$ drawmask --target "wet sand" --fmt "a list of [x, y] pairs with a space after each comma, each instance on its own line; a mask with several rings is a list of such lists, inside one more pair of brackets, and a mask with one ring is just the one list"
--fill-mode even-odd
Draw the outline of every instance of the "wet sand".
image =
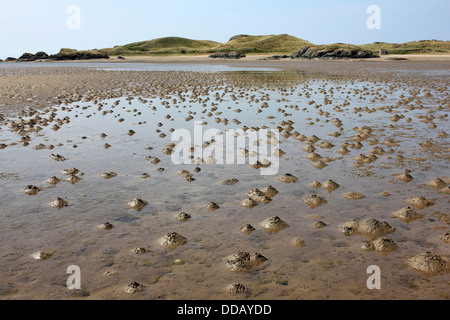
[[[284, 59], [277, 61], [261, 61], [260, 59], [268, 56], [251, 55], [240, 60], [214, 59], [203, 56], [144, 57], [128, 57], [123, 61], [113, 57], [109, 60], [71, 61], [50, 63], [59, 66], [54, 68], [39, 67], [47, 62], [20, 63], [0, 63], [0, 112], [8, 113], [26, 106], [37, 107], [55, 104], [64, 99], [76, 101], [89, 92], [91, 96], [96, 93], [118, 96], [132, 92], [128, 87], [129, 81], [142, 83], [145, 79], [140, 79], [131, 73], [121, 72], [114, 73], [86, 68], [78, 68], [73, 66], [81, 66], [91, 63], [100, 63], [106, 66], [119, 66], [130, 63], [154, 64], [171, 65], [222, 65], [239, 68], [265, 68], [315, 74], [332, 74], [338, 76], [357, 73], [362, 74], [369, 72], [381, 72], [386, 73], [411, 71], [412, 72], [444, 72], [450, 69], [450, 55], [391, 55], [374, 59], [335, 61], [311, 61]], [[386, 57], [405, 57], [411, 61], [387, 61]], [[64, 64], [71, 66], [64, 69]], [[27, 68], [20, 68], [25, 64]]]
[[[440, 238], [449, 230], [449, 195], [426, 184], [438, 176], [448, 181], [449, 164], [448, 111], [448, 61], [270, 61], [255, 60], [225, 62], [242, 67], [274, 67], [274, 72], [247, 71], [214, 73], [169, 71], [112, 71], [72, 67], [41, 68], [32, 66], [0, 68], [1, 139], [0, 178], [1, 299], [448, 299], [448, 273], [427, 276], [407, 266], [404, 261], [407, 257], [429, 251], [448, 259], [448, 244]], [[183, 128], [194, 132], [194, 121], [206, 121], [205, 127], [220, 130], [243, 128], [280, 128], [280, 169], [277, 175], [263, 176], [248, 164], [238, 165], [199, 164], [175, 165], [163, 150], [171, 141], [171, 129]], [[397, 243], [399, 249], [386, 255], [362, 250], [361, 246], [367, 239], [362, 235], [344, 236], [338, 227], [349, 220], [370, 218], [387, 222], [397, 230], [387, 236]], [[268, 260], [247, 272], [237, 273], [227, 268], [225, 259], [239, 250], [262, 253]], [[420, 210], [425, 218], [409, 223], [393, 217], [392, 213], [408, 205], [407, 200], [416, 194], [434, 200], [433, 206]], [[280, 191], [267, 203], [248, 209], [240, 205], [250, 190], [269, 185]], [[68, 265], [77, 265], [82, 269], [82, 291], [69, 291], [66, 286]], [[187, 238], [188, 242], [173, 250], [161, 247], [157, 241], [168, 232], [175, 232]], [[381, 267], [382, 290], [369, 290], [366, 284], [370, 264]], [[274, 234], [265, 230], [258, 224], [271, 216], [278, 216], [290, 226]], [[61, 171], [73, 167], [79, 169], [80, 181], [73, 184], [63, 180], [53, 187], [45, 181], [50, 177], [67, 178]], [[340, 185], [336, 190], [314, 189], [309, 184], [315, 180], [324, 183], [331, 179]], [[314, 193], [327, 201], [313, 210], [303, 200]], [[247, 287], [245, 294], [230, 294], [226, 287], [236, 281]], [[138, 212], [124, 204], [139, 197], [149, 203]], [[125, 286], [134, 281], [146, 286], [142, 292], [131, 294], [125, 292]], [[34, 260], [30, 255], [39, 250], [54, 253], [46, 261]], [[299, 178], [296, 183], [284, 183], [276, 179], [287, 172]], [[356, 191], [366, 195], [362, 200], [348, 200], [341, 195]], [[48, 204], [59, 196], [69, 204], [58, 210]], [[414, 180], [407, 182], [394, 178], [408, 168]], [[35, 195], [26, 195], [23, 190], [28, 184], [43, 188]], [[177, 173], [182, 168], [194, 174], [191, 183]], [[239, 231], [243, 224], [252, 224], [256, 230], [247, 235]], [[175, 218], [182, 211], [192, 216], [184, 223]], [[240, 180], [235, 185], [223, 185], [220, 181], [234, 178]], [[103, 231], [97, 227], [108, 220], [114, 227]], [[66, 161], [56, 161], [50, 158], [51, 153], [65, 156]], [[99, 174], [113, 171], [118, 175], [104, 180]], [[220, 208], [212, 212], [204, 206], [212, 201]], [[291, 245], [292, 238], [301, 238], [305, 246]], [[141, 254], [132, 252], [137, 247], [149, 248], [149, 252]], [[155, 165], [145, 159], [150, 155], [162, 161]], [[317, 159], [324, 160], [324, 169], [312, 165]], [[337, 152], [343, 145], [350, 151], [345, 156]], [[377, 156], [360, 162], [360, 154]], [[33, 149], [38, 143], [53, 149]], [[319, 229], [315, 224], [319, 219], [327, 225]], [[373, 147], [381, 147], [384, 152], [373, 152]], [[307, 141], [313, 136], [319, 137], [317, 142]], [[151, 176], [146, 179], [141, 178], [142, 172]], [[109, 270], [116, 275], [104, 275]]]

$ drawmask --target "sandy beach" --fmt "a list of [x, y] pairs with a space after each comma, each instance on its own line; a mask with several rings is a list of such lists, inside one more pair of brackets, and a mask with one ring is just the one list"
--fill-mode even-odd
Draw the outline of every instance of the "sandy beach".
[[[27, 68], [17, 68], [22, 63], [6, 63], [0, 64], [0, 112], [9, 113], [25, 106], [39, 107], [58, 102], [56, 97], [77, 101], [84, 94], [88, 92], [109, 92], [113, 89], [125, 88], [130, 76], [136, 78], [129, 73], [123, 72], [112, 73], [84, 68], [72, 68], [76, 66], [81, 66], [91, 63], [98, 63], [117, 66], [130, 63], [156, 64], [221, 65], [233, 67], [264, 68], [293, 71], [302, 71], [314, 73], [328, 73], [343, 74], [356, 73], [360, 74], [369, 71], [390, 73], [400, 70], [450, 70], [450, 55], [389, 55], [389, 58], [396, 57], [401, 57], [409, 59], [408, 61], [390, 61], [384, 56], [373, 59], [333, 61], [311, 61], [284, 59], [277, 61], [261, 61], [266, 55], [250, 55], [245, 58], [237, 60], [217, 59], [208, 58], [208, 56], [177, 56], [155, 57], [128, 57], [124, 60], [119, 60], [115, 57], [108, 60], [71, 61], [51, 64], [58, 64], [58, 68], [40, 68], [41, 62], [25, 63]], [[72, 67], [65, 67], [65, 63]], [[126, 91], [121, 91], [123, 95]]]
[[[450, 61], [448, 56], [409, 56], [407, 62], [378, 59], [351, 61], [264, 61], [253, 55], [241, 60], [215, 60], [204, 57], [136, 57], [123, 60], [45, 63], [0, 63], [0, 263], [0, 299], [166, 300], [189, 299], [260, 300], [333, 299], [403, 299], [448, 300], [450, 266], [448, 252], [450, 226], [449, 205], [449, 82]], [[81, 269], [81, 290], [68, 290], [66, 267], [75, 265]], [[382, 271], [382, 290], [371, 290], [367, 285], [368, 267], [376, 265]], [[186, 162], [175, 162], [177, 153], [185, 155]], [[267, 168], [275, 169], [272, 175], [261, 174]], [[182, 131], [183, 139], [173, 138]], [[201, 127], [201, 139], [195, 139]]]

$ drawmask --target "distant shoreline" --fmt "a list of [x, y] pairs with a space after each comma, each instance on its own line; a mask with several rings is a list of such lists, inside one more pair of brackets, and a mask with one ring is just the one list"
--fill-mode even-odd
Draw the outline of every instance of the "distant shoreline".
[[12, 64], [19, 63], [62, 63], [66, 62], [77, 63], [90, 63], [94, 62], [111, 63], [204, 63], [211, 64], [224, 63], [231, 64], [241, 62], [261, 62], [261, 64], [270, 65], [272, 61], [290, 63], [298, 61], [321, 61], [325, 62], [330, 61], [349, 61], [353, 60], [358, 61], [389, 61], [393, 58], [407, 59], [405, 61], [424, 61], [437, 62], [450, 61], [450, 54], [396, 54], [382, 55], [378, 58], [356, 59], [344, 59], [322, 60], [317, 59], [307, 60], [299, 59], [301, 60], [287, 58], [278, 60], [261, 60], [264, 58], [272, 56], [272, 54], [261, 55], [257, 54], [250, 54], [243, 58], [237, 59], [211, 58], [207, 55], [172, 55], [150, 56], [125, 56], [124, 59], [120, 59], [116, 56], [112, 56], [108, 59], [65, 60], [48, 60], [26, 61], [14, 61], [10, 62], [2, 61], [1, 63], [8, 63]]
[[142, 59], [167, 59], [171, 58], [196, 59], [213, 55], [228, 55], [228, 58], [243, 58], [239, 55], [247, 55], [247, 61], [257, 57], [276, 55], [310, 59], [319, 58], [325, 60], [364, 59], [368, 58], [375, 59], [377, 55], [382, 59], [386, 56], [408, 58], [414, 59], [435, 56], [441, 57], [450, 55], [450, 41], [436, 40], [437, 39], [412, 41], [401, 43], [376, 42], [364, 44], [337, 43], [319, 44], [312, 43], [307, 40], [287, 34], [253, 35], [239, 34], [232, 37], [225, 43], [208, 40], [198, 40], [171, 36], [120, 45], [109, 48], [82, 50], [67, 48], [61, 48], [57, 54], [51, 54], [41, 51], [35, 53], [25, 52], [19, 58], [8, 57], [3, 60], [12, 62], [16, 60], [24, 61], [51, 60], [59, 61], [70, 60], [91, 60], [122, 56], [129, 60]]
[[[162, 63], [177, 61], [192, 62], [203, 62], [222, 61], [220, 62], [229, 61], [260, 61], [266, 63], [270, 62], [269, 60], [265, 61], [259, 59], [272, 56], [272, 54], [260, 55], [253, 55], [249, 54], [247, 57], [235, 60], [233, 59], [209, 58], [208, 55], [201, 55], [195, 56], [181, 55], [159, 56], [125, 56], [125, 60], [120, 60], [113, 56], [110, 59], [102, 61], [119, 62]], [[389, 61], [389, 58], [405, 58], [411, 61], [450, 61], [450, 54], [391, 54], [389, 55], [383, 55], [378, 58], [360, 59], [355, 59], [353, 60], [382, 61]], [[297, 61], [294, 59], [282, 59], [277, 61]], [[333, 60], [310, 60], [313, 61], [341, 61], [338, 59]], [[342, 61], [350, 61], [346, 59], [342, 59]], [[309, 60], [301, 60], [305, 62]]]

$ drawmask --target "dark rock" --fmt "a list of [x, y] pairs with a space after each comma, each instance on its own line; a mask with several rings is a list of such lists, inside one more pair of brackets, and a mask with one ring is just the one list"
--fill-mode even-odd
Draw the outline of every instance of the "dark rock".
[[72, 52], [65, 53], [61, 52], [57, 54], [49, 56], [51, 60], [58, 60], [56, 61], [65, 60], [80, 60], [101, 59], [107, 59], [111, 58], [107, 55], [103, 54], [99, 54], [87, 52], [74, 51]]
[[117, 59], [121, 60], [125, 60], [125, 57], [121, 56], [118, 56]]
[[240, 52], [226, 52], [224, 53], [215, 53], [210, 55], [209, 58], [215, 58], [232, 59], [238, 59], [246, 57], [246, 56], [244, 53]]
[[261, 60], [277, 60], [289, 58], [291, 57], [288, 55], [275, 55], [267, 57], [260, 59]]
[[379, 56], [374, 54], [370, 51], [357, 51], [346, 49], [341, 48], [337, 49], [323, 49], [312, 47], [305, 47], [293, 53], [290, 57], [293, 59], [320, 59], [325, 60], [348, 59], [353, 59], [374, 58], [378, 58]]
[[17, 60], [22, 61], [32, 61], [41, 60], [45, 60], [49, 58], [49, 56], [47, 53], [40, 51], [33, 55], [34, 54], [29, 53], [25, 53]]
[[312, 59], [315, 57], [315, 53], [319, 50], [315, 50], [309, 47], [306, 47], [294, 52], [291, 56], [292, 59]]
[[15, 61], [24, 62], [42, 60], [78, 60], [101, 59], [109, 59], [109, 55], [94, 53], [86, 52], [82, 52], [74, 50], [68, 51], [61, 50], [58, 54], [50, 55], [42, 51], [38, 52], [34, 55], [30, 53], [24, 53], [19, 59], [11, 58], [7, 58], [6, 62], [7, 61]]
[[34, 55], [35, 58], [40, 60], [44, 60], [49, 58], [49, 55], [46, 53], [42, 51], [38, 52]]
[[356, 58], [360, 59], [367, 58], [379, 58], [379, 55], [377, 55], [370, 51], [360, 51], [356, 53]]
[[21, 56], [20, 56], [18, 60], [23, 61], [34, 61], [35, 59], [33, 54], [31, 53], [25, 53]]

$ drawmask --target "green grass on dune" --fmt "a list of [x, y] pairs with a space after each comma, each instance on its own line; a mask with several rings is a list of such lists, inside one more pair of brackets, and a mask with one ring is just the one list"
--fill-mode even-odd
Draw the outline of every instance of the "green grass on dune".
[[450, 41], [425, 40], [402, 43], [392, 43], [378, 42], [370, 44], [365, 44], [357, 45], [340, 43], [317, 45], [303, 39], [286, 34], [278, 35], [239, 35], [232, 37], [227, 43], [222, 43], [206, 40], [195, 40], [179, 37], [167, 37], [132, 43], [111, 48], [88, 50], [88, 52], [106, 54], [110, 56], [137, 56], [141, 55], [146, 56], [179, 55], [181, 54], [190, 55], [202, 55], [220, 52], [240, 51], [246, 54], [290, 54], [305, 47], [314, 47], [326, 50], [335, 50], [340, 48], [355, 51], [360, 51], [365, 50], [377, 53], [382, 49], [386, 49], [389, 54], [450, 54]]
[[388, 54], [446, 54], [450, 53], [450, 41], [426, 40], [420, 41], [414, 41], [403, 43], [390, 43], [380, 42], [369, 44], [360, 45], [361, 48], [375, 52], [379, 52], [380, 49], [384, 49], [387, 50]]
[[309, 42], [289, 35], [284, 34], [282, 35], [268, 35], [256, 36], [244, 35], [223, 44], [218, 42], [203, 40], [194, 40], [177, 37], [168, 37], [156, 39], [148, 41], [137, 42], [115, 47], [96, 50], [101, 53], [113, 56], [122, 55], [126, 56], [135, 55], [159, 55], [182, 54], [208, 54], [218, 52], [240, 51], [246, 53], [284, 53], [289, 54], [301, 47], [313, 45]]
[[243, 35], [239, 36], [235, 39], [231, 38], [228, 42], [213, 49], [219, 52], [230, 51], [238, 51], [246, 53], [283, 53], [290, 54], [300, 48], [313, 45], [313, 44], [305, 40], [285, 34], [279, 35], [267, 35], [257, 36]]
[[121, 46], [117, 46], [113, 48], [98, 50], [101, 52], [110, 55], [156, 55], [167, 54], [200, 53], [216, 46], [221, 43], [205, 40], [194, 40], [178, 37], [166, 37], [147, 41], [137, 42]]

